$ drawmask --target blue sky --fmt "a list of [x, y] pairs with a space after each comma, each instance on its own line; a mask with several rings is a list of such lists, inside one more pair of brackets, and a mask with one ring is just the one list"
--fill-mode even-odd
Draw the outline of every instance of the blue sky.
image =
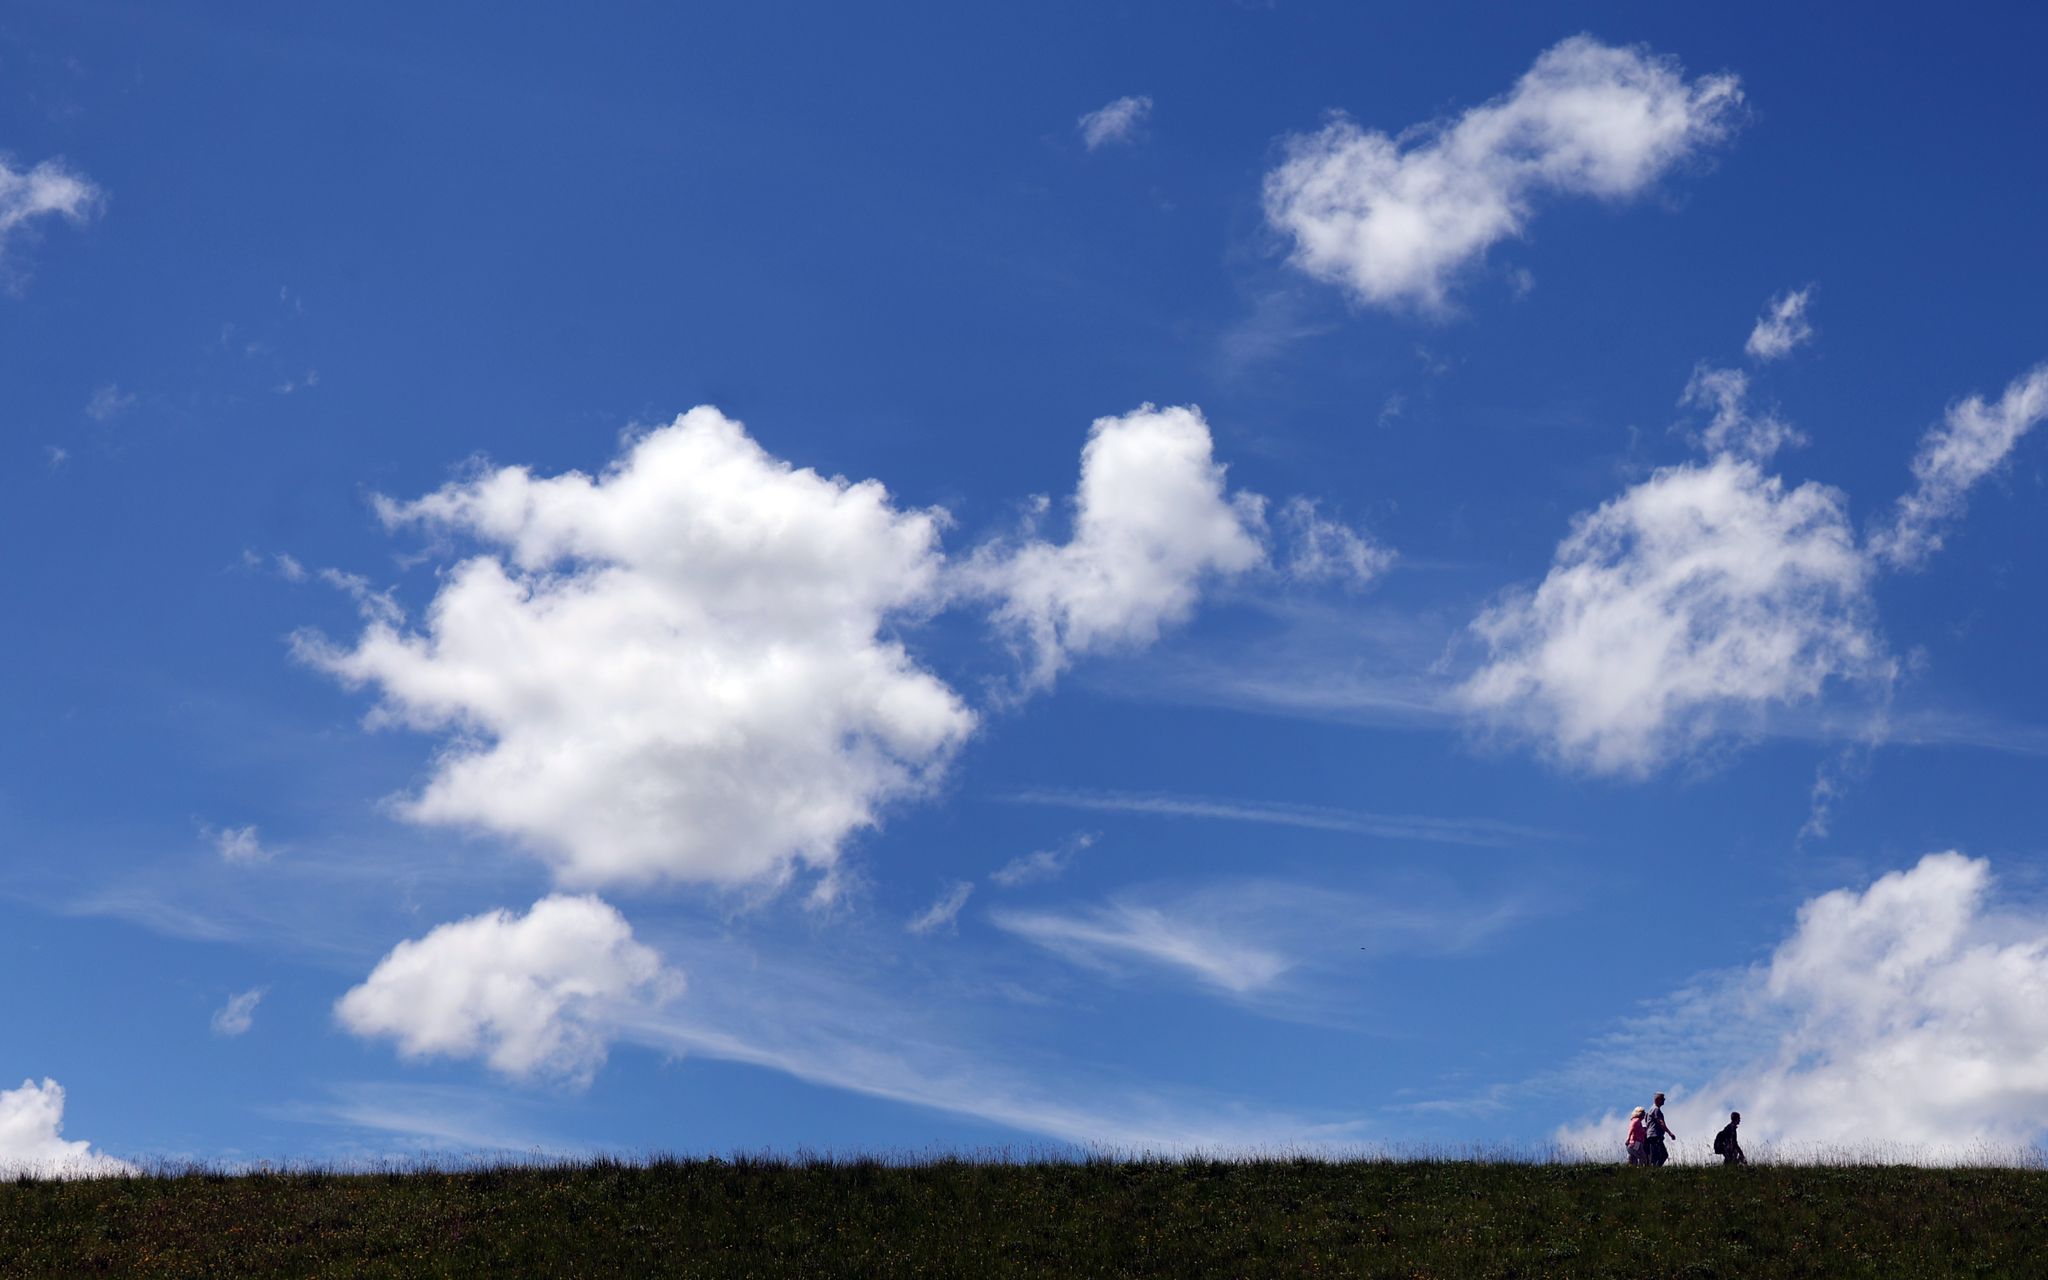
[[2048, 20], [2016, 5], [1936, 25], [1842, 22], [1759, 7], [1365, 8], [1289, 3], [732, 11], [16, 4], [0, 20], [0, 706], [0, 1166], [522, 1150], [1255, 1148], [1593, 1141], [1660, 1087], [1683, 1137], [1729, 1106], [1778, 1143], [2038, 1141], [2048, 1132], [2048, 870], [2041, 853], [2048, 689], [2041, 676], [2048, 183], [2026, 140], [2048, 105], [2028, 57]]

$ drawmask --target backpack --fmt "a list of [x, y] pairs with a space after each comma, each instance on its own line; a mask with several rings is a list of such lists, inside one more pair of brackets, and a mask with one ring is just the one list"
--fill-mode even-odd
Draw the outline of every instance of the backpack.
[[1725, 1127], [1716, 1135], [1713, 1145], [1713, 1154], [1726, 1156], [1732, 1143], [1732, 1126]]

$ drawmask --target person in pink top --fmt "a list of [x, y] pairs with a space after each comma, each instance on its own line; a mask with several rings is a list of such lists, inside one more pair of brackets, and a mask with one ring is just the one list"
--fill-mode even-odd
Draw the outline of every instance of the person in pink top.
[[1644, 1165], [1648, 1163], [1647, 1144], [1647, 1126], [1645, 1109], [1638, 1105], [1633, 1111], [1627, 1133], [1626, 1144], [1629, 1165]]

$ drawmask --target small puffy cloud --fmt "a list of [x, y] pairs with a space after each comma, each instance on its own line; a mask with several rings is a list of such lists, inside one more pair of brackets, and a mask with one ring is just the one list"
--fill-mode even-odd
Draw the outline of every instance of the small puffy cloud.
[[638, 438], [604, 474], [539, 477], [520, 467], [495, 468], [411, 502], [380, 502], [384, 520], [477, 539], [487, 550], [449, 568], [419, 630], [408, 629], [389, 600], [344, 580], [365, 601], [367, 629], [350, 649], [304, 634], [296, 646], [303, 659], [351, 684], [379, 687], [382, 720], [448, 736], [430, 780], [403, 808], [416, 821], [476, 826], [520, 839], [571, 885], [787, 881], [798, 861], [829, 872], [849, 834], [875, 824], [883, 805], [929, 787], [976, 720], [949, 687], [917, 665], [890, 629], [933, 610], [941, 598], [940, 511], [896, 509], [881, 483], [822, 476], [771, 457], [737, 423], [704, 406]]
[[501, 910], [438, 926], [422, 938], [401, 942], [378, 964], [365, 982], [346, 993], [336, 1005], [336, 1017], [346, 1029], [361, 1037], [394, 1039], [405, 1057], [483, 1058], [493, 1070], [515, 1078], [553, 1077], [585, 1085], [604, 1062], [619, 1016], [673, 999], [683, 988], [682, 975], [665, 967], [656, 951], [634, 940], [630, 926], [614, 908], [596, 898], [554, 895], [538, 901], [524, 917]]
[[1712, 454], [1728, 453], [1759, 460], [1766, 459], [1783, 447], [1804, 445], [1805, 436], [1771, 412], [1752, 413], [1748, 407], [1749, 376], [1740, 370], [1715, 368], [1702, 364], [1697, 366], [1679, 402], [1683, 405], [1708, 410], [1713, 416], [1698, 436], [1698, 443]]
[[57, 216], [79, 224], [85, 221], [98, 209], [103, 199], [101, 191], [84, 176], [73, 171], [58, 160], [44, 160], [25, 172], [14, 169], [5, 155], [0, 155], [0, 261], [4, 261], [9, 240], [31, 222]]
[[1322, 517], [1316, 500], [1298, 496], [1281, 505], [1276, 519], [1285, 544], [1282, 568], [1287, 577], [1302, 583], [1330, 583], [1354, 588], [1364, 586], [1382, 574], [1395, 561], [1395, 553], [1348, 526]]
[[1871, 564], [1858, 548], [1839, 491], [1811, 482], [1790, 490], [1752, 462], [1724, 454], [1705, 464], [1666, 468], [1576, 521], [1537, 589], [1512, 593], [1480, 615], [1472, 629], [1488, 648], [1489, 659], [1458, 691], [1464, 706], [1507, 730], [1534, 738], [1565, 763], [1599, 773], [1643, 774], [1714, 734], [1754, 720], [1767, 706], [1812, 700], [1829, 678], [1877, 675], [1884, 669], [1883, 645], [1869, 623]]
[[1033, 883], [1056, 879], [1063, 874], [1074, 857], [1092, 846], [1097, 838], [1094, 833], [1082, 832], [1053, 848], [1037, 850], [1011, 860], [989, 875], [989, 879], [1001, 888], [1010, 889]]
[[[1773, 1144], [1789, 1155], [1870, 1152], [1885, 1158], [1944, 1163], [2009, 1153], [2048, 1135], [2048, 913], [1995, 904], [1990, 863], [1945, 851], [1881, 877], [1864, 889], [1841, 888], [1809, 900], [1767, 964], [1708, 981], [1672, 1012], [1695, 1052], [1708, 1043], [1737, 1050], [1696, 1087], [1673, 1089], [1672, 1124], [1698, 1150], [1734, 1110], [1742, 1112], [1744, 1146], [1752, 1152]], [[1619, 1114], [1560, 1137], [1618, 1149]]]
[[1946, 527], [1965, 512], [1969, 489], [2001, 466], [2021, 437], [2048, 416], [2048, 365], [2043, 363], [2012, 381], [1994, 405], [1975, 395], [1950, 407], [1942, 424], [1926, 433], [1911, 465], [1916, 488], [1900, 498], [1890, 524], [1872, 534], [1872, 548], [1895, 567], [1916, 568], [1943, 545]]
[[906, 923], [906, 931], [914, 935], [922, 936], [941, 929], [952, 929], [961, 910], [971, 895], [974, 887], [971, 882], [959, 881], [950, 886], [925, 912]]
[[1263, 499], [1247, 492], [1226, 493], [1225, 468], [1213, 459], [1211, 434], [1198, 408], [1155, 408], [1149, 404], [1123, 416], [1097, 419], [1083, 451], [1071, 539], [1060, 545], [1028, 535], [1018, 543], [983, 546], [963, 573], [970, 590], [998, 598], [996, 621], [1030, 647], [1035, 685], [1047, 686], [1075, 654], [1148, 645], [1191, 614], [1206, 582], [1247, 572], [1265, 562]]
[[1745, 345], [1746, 353], [1760, 361], [1777, 359], [1810, 340], [1815, 332], [1806, 315], [1811, 291], [1810, 287], [1786, 292], [1770, 300], [1754, 327]]
[[213, 1014], [211, 1021], [212, 1030], [217, 1035], [230, 1038], [245, 1034], [253, 1026], [253, 1014], [258, 1004], [266, 993], [267, 989], [258, 987], [232, 996], [224, 1006]]
[[1133, 141], [1151, 111], [1153, 103], [1149, 96], [1122, 96], [1102, 107], [1078, 117], [1077, 127], [1086, 148], [1092, 152], [1106, 145]]
[[224, 861], [240, 865], [251, 865], [270, 861], [275, 856], [276, 850], [263, 844], [254, 825], [222, 829], [213, 833], [212, 838], [217, 852]]
[[124, 392], [115, 384], [106, 384], [94, 390], [85, 407], [85, 413], [96, 422], [107, 422], [125, 412], [136, 403], [137, 397], [134, 393]]
[[1581, 34], [1544, 51], [1508, 94], [1457, 116], [1391, 137], [1338, 116], [1317, 133], [1289, 139], [1286, 160], [1264, 181], [1268, 221], [1293, 241], [1293, 263], [1311, 276], [1340, 285], [1362, 303], [1441, 310], [1457, 274], [1499, 241], [1522, 234], [1541, 197], [1579, 195], [1619, 200], [1639, 194], [1673, 167], [1729, 133], [1742, 98], [1736, 77], [1721, 74], [1688, 80], [1677, 63], [1639, 48], [1616, 48]]
[[30, 1078], [17, 1089], [0, 1090], [0, 1176], [74, 1177], [117, 1176], [137, 1172], [131, 1164], [93, 1151], [89, 1142], [61, 1138], [65, 1091], [56, 1081], [45, 1078], [40, 1085]]

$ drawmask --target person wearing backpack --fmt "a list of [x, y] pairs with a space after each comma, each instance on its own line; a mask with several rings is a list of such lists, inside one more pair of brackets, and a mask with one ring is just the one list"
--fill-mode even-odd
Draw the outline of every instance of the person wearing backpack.
[[1722, 1156], [1725, 1166], [1729, 1166], [1748, 1163], [1737, 1138], [1737, 1130], [1741, 1120], [1740, 1112], [1731, 1112], [1730, 1122], [1715, 1137], [1713, 1147], [1715, 1154]]
[[1654, 1096], [1652, 1108], [1647, 1112], [1645, 1151], [1649, 1164], [1660, 1167], [1668, 1161], [1669, 1157], [1665, 1138], [1675, 1139], [1677, 1135], [1668, 1128], [1663, 1111], [1665, 1096], [1661, 1091]]

